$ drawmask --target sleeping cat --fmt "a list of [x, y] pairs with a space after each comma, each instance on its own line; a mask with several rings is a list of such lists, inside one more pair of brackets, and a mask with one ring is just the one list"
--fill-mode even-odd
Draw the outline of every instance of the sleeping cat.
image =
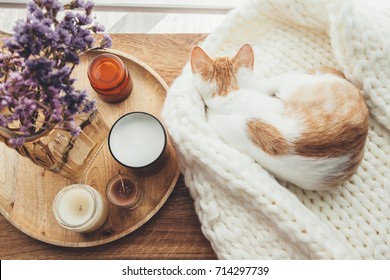
[[357, 88], [344, 78], [343, 74], [334, 69], [320, 68], [305, 72], [291, 72], [270, 79], [256, 80], [253, 75], [254, 53], [251, 46], [246, 43], [233, 58], [223, 57], [212, 59], [198, 45], [192, 49], [190, 61], [194, 83], [206, 106], [208, 123], [227, 144], [250, 156], [258, 163], [277, 177], [295, 184], [301, 188], [323, 190], [340, 185], [354, 174], [362, 159], [369, 123], [368, 109], [362, 96]]

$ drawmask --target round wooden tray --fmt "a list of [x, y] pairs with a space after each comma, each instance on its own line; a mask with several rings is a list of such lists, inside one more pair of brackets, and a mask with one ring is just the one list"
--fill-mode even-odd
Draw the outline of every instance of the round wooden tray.
[[[100, 245], [116, 240], [134, 231], [145, 223], [160, 209], [171, 193], [176, 183], [180, 173], [175, 152], [169, 140], [167, 147], [171, 155], [163, 169], [155, 175], [143, 176], [116, 163], [110, 154], [107, 143], [104, 143], [101, 149], [86, 172], [82, 182], [90, 185], [105, 195], [105, 187], [110, 178], [118, 173], [129, 174], [135, 178], [144, 191], [143, 201], [139, 207], [133, 210], [126, 210], [110, 205], [108, 218], [104, 225], [95, 232], [87, 234], [76, 233], [62, 228], [55, 220], [52, 210], [52, 205], [54, 198], [58, 191], [73, 182], [52, 172], [44, 170], [31, 162], [3, 144], [0, 144], [0, 213], [16, 227], [28, 235], [44, 242], [61, 246], [72, 247], [84, 247]], [[91, 87], [87, 77], [87, 69], [90, 61], [103, 51], [90, 51], [81, 56], [81, 63], [75, 68], [73, 73], [77, 80], [77, 88], [85, 88], [97, 102], [98, 109], [108, 125], [112, 126], [116, 119], [128, 112], [137, 111], [143, 111], [153, 114], [161, 121], [160, 113], [168, 87], [159, 75], [143, 62], [122, 52], [111, 50], [107, 52], [115, 54], [122, 58], [129, 70], [134, 84], [132, 92], [128, 99], [118, 104], [109, 104], [101, 101]]]

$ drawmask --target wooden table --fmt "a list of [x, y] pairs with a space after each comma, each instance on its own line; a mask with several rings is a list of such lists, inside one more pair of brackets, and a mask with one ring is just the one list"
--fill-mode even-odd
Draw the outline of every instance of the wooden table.
[[[165, 204], [156, 215], [138, 230], [116, 241], [96, 247], [82, 248], [69, 248], [55, 246], [38, 241], [24, 234], [9, 223], [4, 217], [0, 215], [0, 259], [215, 259], [216, 257], [208, 241], [202, 234], [199, 222], [194, 210], [193, 201], [181, 175], [173, 192]], [[150, 66], [170, 85], [180, 73], [187, 60], [192, 47], [205, 39], [206, 35], [200, 34], [151, 35], [137, 34], [116, 34], [111, 36], [113, 40], [113, 48], [125, 52], [142, 60]]]

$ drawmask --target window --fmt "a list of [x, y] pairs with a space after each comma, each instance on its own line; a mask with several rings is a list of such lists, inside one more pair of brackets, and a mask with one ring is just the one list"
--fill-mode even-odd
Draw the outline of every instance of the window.
[[[95, 4], [95, 10], [94, 15], [95, 19], [106, 27], [107, 32], [112, 33], [210, 33], [222, 21], [226, 14], [238, 4], [241, 0], [134, 0], [94, 0]], [[12, 32], [12, 26], [17, 19], [25, 17], [25, 6], [28, 0], [0, 0], [0, 31]], [[60, 2], [67, 3], [71, 0]]]

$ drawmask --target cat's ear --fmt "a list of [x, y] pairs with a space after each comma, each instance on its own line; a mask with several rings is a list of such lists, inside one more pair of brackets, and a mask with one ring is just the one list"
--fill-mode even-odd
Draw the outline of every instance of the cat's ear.
[[235, 68], [247, 68], [252, 70], [254, 67], [254, 53], [252, 47], [248, 44], [244, 44], [240, 49], [234, 57], [233, 56], [232, 62]]
[[209, 71], [211, 71], [212, 65], [212, 59], [207, 55], [203, 49], [198, 46], [194, 46], [191, 52], [191, 56], [190, 61], [193, 74], [194, 73], [201, 73], [199, 74], [205, 73]]

